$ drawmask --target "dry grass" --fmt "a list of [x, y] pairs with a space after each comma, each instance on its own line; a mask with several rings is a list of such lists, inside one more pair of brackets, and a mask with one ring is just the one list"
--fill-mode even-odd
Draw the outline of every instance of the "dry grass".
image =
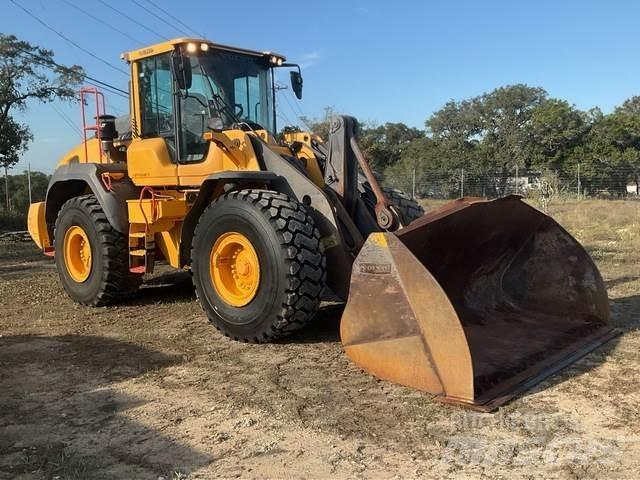
[[[597, 262], [604, 277], [610, 283], [610, 296], [616, 296], [634, 291], [637, 285], [640, 261], [640, 202], [617, 200], [586, 200], [579, 201], [551, 203], [549, 213], [578, 239]], [[626, 285], [623, 292], [619, 290]]]

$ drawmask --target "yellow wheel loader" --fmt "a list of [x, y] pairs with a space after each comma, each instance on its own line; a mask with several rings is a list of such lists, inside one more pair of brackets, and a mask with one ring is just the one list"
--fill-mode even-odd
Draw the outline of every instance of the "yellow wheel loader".
[[355, 138], [356, 120], [342, 116], [333, 119], [329, 135], [318, 156], [303, 138], [284, 146], [275, 143], [274, 69], [290, 67], [293, 92], [301, 96], [302, 78], [299, 70], [279, 55], [220, 45], [202, 39], [177, 39], [124, 54], [131, 70], [129, 119], [123, 127], [98, 107], [96, 125], [83, 127], [96, 133], [61, 159], [51, 179], [45, 201], [30, 206], [28, 224], [34, 242], [55, 259], [62, 286], [73, 300], [86, 305], [105, 305], [136, 293], [144, 274], [152, 272], [156, 261], [164, 261], [178, 269], [190, 269], [198, 299], [212, 324], [224, 334], [240, 341], [263, 342], [280, 338], [304, 326], [316, 314], [324, 291], [329, 290], [347, 302], [339, 330], [348, 356], [358, 365], [378, 377], [432, 393], [437, 399], [488, 411], [611, 338], [616, 333], [608, 327], [608, 300], [600, 274], [585, 250], [555, 221], [513, 196], [491, 201], [467, 197], [423, 214], [404, 197], [388, 198], [367, 165]]

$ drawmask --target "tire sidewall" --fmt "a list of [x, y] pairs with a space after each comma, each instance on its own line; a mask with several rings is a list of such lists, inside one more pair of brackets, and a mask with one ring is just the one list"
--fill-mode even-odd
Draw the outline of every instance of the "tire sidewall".
[[[259, 207], [245, 200], [231, 197], [216, 203], [204, 213], [199, 223], [194, 240], [194, 253], [192, 264], [196, 287], [200, 301], [214, 323], [227, 334], [236, 338], [244, 338], [255, 336], [258, 341], [262, 332], [269, 332], [273, 324], [273, 317], [279, 315], [282, 305], [282, 299], [286, 292], [288, 263], [284, 254], [280, 235], [266, 216], [260, 211]], [[250, 241], [256, 252], [260, 267], [260, 281], [255, 297], [245, 306], [235, 307], [228, 304], [218, 295], [213, 285], [210, 272], [210, 260], [211, 250], [217, 239], [226, 232], [236, 232], [242, 234]]]
[[[54, 243], [56, 253], [55, 257], [56, 265], [62, 285], [71, 298], [81, 303], [90, 303], [95, 299], [102, 287], [103, 267], [103, 257], [98, 233], [96, 227], [89, 214], [82, 208], [79, 199], [74, 199], [72, 205], [66, 204], [61, 211], [56, 225]], [[92, 259], [91, 271], [88, 278], [84, 282], [78, 283], [69, 275], [64, 257], [65, 253], [64, 240], [66, 232], [73, 226], [79, 226], [84, 230], [89, 240]]]

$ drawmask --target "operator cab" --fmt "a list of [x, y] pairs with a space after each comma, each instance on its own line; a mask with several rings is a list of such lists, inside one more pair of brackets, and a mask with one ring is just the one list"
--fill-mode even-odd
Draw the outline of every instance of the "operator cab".
[[276, 131], [275, 112], [274, 67], [297, 67], [297, 71], [291, 71], [292, 87], [297, 96], [301, 97], [302, 79], [297, 65], [286, 64], [283, 56], [267, 52], [259, 52], [214, 44], [205, 40], [191, 39], [179, 39], [126, 54], [122, 57], [132, 64], [134, 99], [133, 106], [134, 118], [140, 118], [140, 125], [132, 124], [133, 136], [143, 138], [161, 138], [165, 141], [170, 158], [177, 163], [191, 163], [203, 161], [210, 144], [204, 137], [205, 131], [222, 131], [231, 129], [252, 130], [265, 130], [275, 136]]

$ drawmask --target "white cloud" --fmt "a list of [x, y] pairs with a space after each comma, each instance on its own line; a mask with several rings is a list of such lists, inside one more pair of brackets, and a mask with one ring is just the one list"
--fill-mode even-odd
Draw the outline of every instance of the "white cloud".
[[312, 66], [318, 62], [321, 58], [321, 54], [317, 51], [310, 51], [312, 52], [303, 53], [299, 58], [299, 65], [303, 68], [308, 68]]

